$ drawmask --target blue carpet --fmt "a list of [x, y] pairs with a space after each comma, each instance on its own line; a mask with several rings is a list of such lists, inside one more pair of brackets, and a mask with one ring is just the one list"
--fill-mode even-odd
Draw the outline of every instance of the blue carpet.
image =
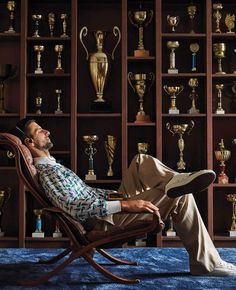
[[[95, 260], [99, 262], [116, 274], [126, 276], [130, 278], [137, 278], [141, 279], [140, 284], [128, 285], [113, 283], [96, 271], [82, 259], [76, 260], [56, 276], [43, 286], [36, 287], [27, 289], [98, 289], [106, 290], [125, 289], [195, 289], [193, 290], [202, 289], [232, 289], [236, 290], [236, 277], [209, 277], [205, 276], [199, 277], [189, 275], [187, 251], [181, 248], [126, 248], [124, 249], [112, 249], [108, 251], [124, 259], [134, 260], [138, 262], [139, 266], [115, 266], [98, 254], [95, 255]], [[48, 266], [35, 264], [39, 258], [50, 258], [62, 250], [56, 249], [0, 249], [0, 289], [26, 289], [25, 287], [17, 286], [17, 281], [38, 276], [48, 270], [53, 268], [53, 265]], [[219, 249], [220, 254], [223, 259], [229, 262], [236, 264], [236, 248]]]

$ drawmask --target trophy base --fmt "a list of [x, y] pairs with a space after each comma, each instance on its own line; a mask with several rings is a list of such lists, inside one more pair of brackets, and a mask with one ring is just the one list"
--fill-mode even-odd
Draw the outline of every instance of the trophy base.
[[104, 101], [106, 102], [95, 102], [91, 103], [90, 108], [90, 112], [108, 112], [112, 111], [112, 107], [110, 102]]
[[55, 110], [54, 113], [57, 114], [63, 114], [63, 111], [59, 110]]
[[225, 111], [222, 109], [217, 109], [215, 112], [215, 114], [225, 114]]
[[179, 109], [169, 109], [168, 113], [169, 111], [169, 114], [179, 114]]
[[34, 73], [37, 74], [43, 74], [43, 70], [41, 69], [36, 69]]
[[13, 34], [17, 32], [13, 29], [9, 29], [9, 30], [3, 32], [6, 33], [11, 33], [9, 34], [13, 33]]
[[43, 232], [33, 232], [32, 235], [33, 238], [44, 238], [45, 237], [45, 233]]
[[0, 232], [0, 237], [4, 237], [5, 236], [5, 232]]
[[148, 115], [141, 115], [137, 114], [136, 117], [135, 123], [140, 123], [138, 124], [143, 123], [150, 123], [151, 121], [150, 120], [150, 116]]
[[55, 70], [54, 68], [54, 73], [57, 74], [64, 74], [64, 69], [60, 68], [56, 68]]
[[146, 238], [144, 239], [136, 239], [135, 244], [136, 247], [146, 247], [147, 243], [146, 242]]
[[199, 110], [194, 108], [190, 108], [188, 111], [189, 114], [199, 114]]
[[222, 72], [224, 71], [220, 72], [216, 72], [215, 74], [220, 74], [218, 75], [225, 74], [226, 74], [226, 72]]
[[220, 174], [218, 177], [218, 183], [221, 184], [228, 184], [229, 183], [229, 179], [227, 175], [225, 174]]
[[236, 230], [230, 230], [229, 232], [229, 236], [232, 237], [236, 237]]
[[192, 72], [196, 72], [197, 70], [196, 66], [195, 68], [194, 66], [191, 70]]
[[134, 52], [134, 56], [137, 57], [148, 57], [149, 55], [149, 51], [147, 50], [135, 50]]
[[53, 238], [61, 238], [62, 237], [62, 233], [60, 232], [53, 232]]
[[170, 68], [172, 69], [168, 69], [168, 74], [178, 74], [178, 69]]
[[85, 176], [85, 180], [96, 180], [96, 174], [86, 174]]
[[166, 236], [173, 237], [177, 236], [176, 235], [176, 232], [174, 231], [170, 231], [172, 230], [168, 231], [168, 229], [166, 232]]

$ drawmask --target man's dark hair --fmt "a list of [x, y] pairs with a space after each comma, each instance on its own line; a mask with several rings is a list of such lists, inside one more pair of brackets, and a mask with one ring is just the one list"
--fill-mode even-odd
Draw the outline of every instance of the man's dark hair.
[[18, 122], [17, 123], [15, 127], [10, 131], [10, 133], [18, 137], [23, 143], [26, 138], [31, 138], [28, 127], [32, 122], [35, 122], [35, 120], [27, 118], [23, 118]]

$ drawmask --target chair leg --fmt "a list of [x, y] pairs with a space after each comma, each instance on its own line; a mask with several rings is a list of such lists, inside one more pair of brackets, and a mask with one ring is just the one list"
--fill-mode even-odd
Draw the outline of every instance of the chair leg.
[[92, 257], [88, 254], [84, 254], [83, 256], [88, 262], [88, 263], [105, 276], [113, 281], [121, 283], [129, 284], [133, 284], [138, 283], [141, 281], [138, 279], [130, 279], [118, 276], [113, 274], [102, 266], [95, 262]]
[[71, 247], [68, 248], [59, 254], [50, 259], [46, 260], [42, 259], [37, 262], [37, 264], [52, 264], [58, 261], [64, 257], [72, 251]]
[[135, 261], [122, 260], [118, 258], [113, 256], [109, 253], [107, 252], [103, 249], [96, 249], [97, 251], [98, 252], [106, 258], [111, 261], [115, 263], [115, 264], [132, 265], [136, 265], [137, 267], [138, 263]]

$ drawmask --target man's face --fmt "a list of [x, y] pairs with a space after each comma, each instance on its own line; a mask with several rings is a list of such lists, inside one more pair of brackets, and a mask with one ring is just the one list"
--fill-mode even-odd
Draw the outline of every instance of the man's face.
[[50, 133], [49, 131], [42, 128], [35, 122], [31, 122], [28, 127], [29, 135], [33, 141], [35, 148], [39, 149], [40, 150], [48, 150], [52, 148], [53, 147], [53, 143], [51, 141], [49, 137]]

